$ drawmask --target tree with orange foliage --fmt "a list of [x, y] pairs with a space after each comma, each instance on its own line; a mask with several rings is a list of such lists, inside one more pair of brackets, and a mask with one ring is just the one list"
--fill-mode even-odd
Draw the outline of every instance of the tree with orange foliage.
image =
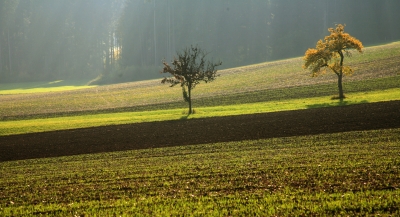
[[359, 40], [344, 32], [344, 25], [338, 24], [335, 29], [333, 28], [329, 28], [330, 35], [325, 37], [323, 42], [321, 39], [317, 43], [316, 48], [309, 48], [306, 52], [304, 58], [305, 62], [303, 66], [304, 69], [311, 69], [312, 77], [316, 77], [326, 72], [326, 69], [329, 69], [335, 73], [338, 77], [339, 99], [344, 99], [342, 80], [344, 75], [350, 75], [354, 72], [349, 66], [343, 66], [344, 56], [345, 55], [349, 57], [352, 55], [350, 50], [355, 49], [362, 54], [363, 45]]
[[206, 54], [203, 50], [196, 46], [194, 47], [192, 46], [183, 50], [183, 52], [177, 52], [178, 58], [174, 59], [171, 67], [167, 62], [163, 61], [164, 68], [160, 73], [170, 73], [173, 77], [165, 78], [160, 83], [169, 83], [172, 87], [179, 84], [181, 86], [184, 100], [189, 103], [189, 115], [193, 113], [192, 106], [192, 89], [194, 89], [196, 85], [203, 81], [206, 83], [210, 82], [216, 79], [217, 75], [217, 71], [216, 67], [220, 66], [222, 62], [215, 63], [210, 61], [206, 61]]

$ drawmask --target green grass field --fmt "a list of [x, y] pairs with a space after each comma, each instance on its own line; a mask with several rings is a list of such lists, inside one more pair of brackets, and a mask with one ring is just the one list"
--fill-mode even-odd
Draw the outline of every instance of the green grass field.
[[[400, 42], [367, 48], [363, 54], [358, 54], [346, 59], [355, 69], [356, 73], [346, 79], [344, 86], [348, 99], [342, 104], [332, 101], [331, 97], [337, 94], [336, 76], [332, 74], [312, 79], [307, 71], [301, 69], [302, 59], [298, 58], [265, 63], [225, 70], [221, 71], [221, 77], [214, 82], [206, 85], [201, 85], [194, 90], [194, 105], [197, 113], [190, 118], [210, 117], [312, 108], [359, 103], [395, 100], [399, 100], [400, 68]], [[26, 94], [10, 94], [22, 89], [23, 84], [14, 84], [8, 85], [9, 90], [5, 85], [0, 92], [0, 120], [4, 121], [0, 130], [0, 135], [18, 134], [108, 125], [181, 119], [187, 105], [183, 102], [180, 89], [161, 85], [159, 80], [146, 81], [96, 87], [84, 86], [84, 82], [55, 81], [57, 82], [25, 84]], [[46, 93], [36, 92], [39, 86], [48, 90]], [[67, 90], [72, 84], [81, 89]], [[53, 92], [55, 88], [61, 90]]]
[[[51, 117], [68, 114], [89, 113], [95, 113], [102, 110], [108, 113], [118, 111], [154, 110], [176, 108], [185, 108], [186, 104], [182, 102], [182, 94], [180, 88], [170, 88], [166, 85], [159, 84], [161, 79], [146, 81], [102, 86], [77, 90], [54, 92], [22, 94], [0, 94], [0, 116], [2, 120], [11, 118], [24, 119], [38, 116]], [[221, 75], [214, 83], [202, 84], [195, 88], [193, 93], [195, 107], [209, 106], [208, 100], [215, 102], [212, 106], [218, 106], [222, 98], [224, 105], [235, 104], [240, 104], [244, 98], [251, 98], [246, 103], [265, 101], [280, 99], [285, 100], [286, 95], [294, 95], [299, 92], [298, 98], [306, 98], [318, 96], [332, 96], [337, 94], [336, 77], [333, 73], [316, 78], [310, 77], [310, 73], [301, 67], [303, 62], [301, 58], [291, 59], [264, 63], [219, 71]], [[376, 90], [375, 88], [399, 88], [400, 54], [400, 42], [385, 45], [367, 48], [363, 54], [354, 54], [352, 58], [346, 58], [345, 63], [349, 63], [355, 70], [355, 75], [344, 78], [344, 87], [345, 95], [349, 92]], [[237, 96], [246, 96], [237, 101]], [[15, 89], [3, 90], [11, 93]], [[307, 91], [309, 95], [301, 95]], [[82, 85], [83, 81], [76, 86]], [[289, 91], [294, 90], [294, 94]], [[384, 79], [380, 81], [375, 79]], [[392, 81], [393, 77], [396, 81]]]
[[0, 136], [60, 130], [83, 128], [97, 126], [113, 125], [135, 123], [161, 121], [174, 120], [192, 118], [205, 118], [222, 116], [239, 115], [272, 112], [294, 110], [348, 105], [377, 102], [383, 101], [400, 100], [400, 88], [366, 92], [359, 92], [347, 94], [347, 99], [341, 102], [337, 100], [332, 100], [325, 96], [321, 97], [294, 99], [290, 99], [282, 101], [273, 101], [216, 106], [202, 107], [196, 108], [196, 114], [187, 117], [184, 109], [175, 109], [129, 112], [94, 114], [80, 115], [63, 117], [47, 118], [43, 118], [24, 120], [4, 121], [0, 130]]
[[[296, 137], [197, 145], [50, 158], [0, 162], [0, 216], [182, 216], [365, 216], [369, 215], [400, 216], [400, 129], [375, 130]], [[298, 58], [265, 63], [220, 71], [221, 75], [215, 82], [199, 85], [194, 91], [194, 104], [196, 113], [188, 118], [185, 113], [187, 105], [183, 102], [180, 89], [161, 85], [159, 80], [146, 81], [94, 87], [85, 86], [84, 82], [29, 83], [0, 85], [0, 138], [6, 135], [117, 124], [209, 117], [325, 107], [394, 100], [400, 100], [400, 42], [366, 48], [364, 54], [345, 59], [356, 71], [354, 75], [344, 79], [345, 100], [341, 102], [330, 99], [337, 94], [335, 74], [312, 79], [301, 67], [302, 59]]]
[[44, 93], [53, 92], [66, 91], [82, 89], [91, 88], [96, 86], [88, 86], [86, 81], [78, 81], [74, 80], [70, 81], [60, 80], [49, 82], [36, 82], [22, 83], [0, 84], [0, 95], [21, 94]]
[[0, 179], [0, 216], [28, 216], [37, 215], [60, 216], [130, 216], [134, 215], [157, 216], [305, 216], [342, 216], [391, 215], [396, 216], [400, 214], [400, 162], [399, 158], [400, 146], [400, 129], [355, 132], [309, 136], [223, 143], [96, 154], [0, 163], [0, 177], [8, 177]]

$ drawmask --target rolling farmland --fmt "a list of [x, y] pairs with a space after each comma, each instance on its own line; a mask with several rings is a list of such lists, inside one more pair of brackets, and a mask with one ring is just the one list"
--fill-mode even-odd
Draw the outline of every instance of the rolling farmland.
[[[326, 97], [326, 101], [300, 110], [265, 112], [242, 115], [217, 115], [205, 118], [192, 118], [181, 114], [174, 120], [137, 123], [107, 124], [100, 126], [14, 135], [0, 136], [0, 216], [130, 216], [134, 215], [157, 216], [173, 215], [214, 216], [269, 216], [370, 215], [395, 216], [400, 214], [400, 160], [400, 100], [397, 96], [399, 86], [400, 46], [399, 42], [385, 45], [367, 48], [365, 53], [349, 59], [357, 74], [344, 81], [345, 92], [352, 96], [337, 105], [331, 105], [331, 96], [336, 94], [335, 77], [329, 75], [316, 79], [308, 77], [307, 71], [301, 71], [301, 58], [266, 63], [222, 71], [216, 82], [196, 88], [194, 103], [199, 109], [199, 116], [207, 107], [221, 106], [221, 114], [224, 106], [247, 105], [254, 103], [308, 99], [314, 97]], [[177, 109], [186, 110], [178, 89], [162, 86], [155, 80], [64, 91], [20, 93], [2, 90], [0, 97], [0, 124], [67, 117], [78, 119], [87, 115]], [[390, 99], [371, 102], [373, 90], [387, 92]], [[360, 103], [350, 104], [358, 95]]]

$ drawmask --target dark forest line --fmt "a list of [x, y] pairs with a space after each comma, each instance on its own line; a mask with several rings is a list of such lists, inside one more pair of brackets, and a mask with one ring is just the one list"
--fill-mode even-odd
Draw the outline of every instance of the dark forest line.
[[306, 49], [314, 46], [316, 41], [328, 34], [327, 29], [339, 23], [346, 24], [348, 32], [363, 42], [365, 46], [399, 40], [400, 30], [398, 22], [400, 15], [397, 11], [400, 6], [400, 0], [371, 0], [359, 1], [337, 0], [306, 0], [302, 1], [280, 0], [217, 0], [186, 1], [182, 0], [44, 0], [39, 1], [29, 0], [0, 0], [0, 83], [23, 81], [63, 79], [92, 79], [102, 75], [106, 82], [123, 82], [161, 77], [159, 73], [163, 58], [170, 62], [178, 50], [196, 44], [210, 52], [209, 56], [223, 62], [222, 68], [227, 68], [303, 55]]

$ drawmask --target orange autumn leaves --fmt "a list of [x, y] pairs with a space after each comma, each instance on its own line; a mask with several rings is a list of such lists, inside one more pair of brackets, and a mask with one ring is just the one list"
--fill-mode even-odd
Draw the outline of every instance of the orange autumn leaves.
[[319, 40], [317, 43], [316, 48], [309, 48], [306, 52], [304, 58], [304, 62], [303, 69], [310, 69], [313, 77], [315, 77], [326, 72], [326, 69], [329, 69], [339, 76], [344, 75], [349, 75], [353, 73], [353, 70], [349, 67], [343, 65], [344, 55], [351, 56], [350, 50], [354, 49], [361, 53], [363, 48], [362, 43], [357, 39], [353, 37], [349, 34], [344, 32], [344, 25], [338, 24], [335, 29], [333, 28], [329, 28], [330, 35], [325, 37], [324, 40]]

